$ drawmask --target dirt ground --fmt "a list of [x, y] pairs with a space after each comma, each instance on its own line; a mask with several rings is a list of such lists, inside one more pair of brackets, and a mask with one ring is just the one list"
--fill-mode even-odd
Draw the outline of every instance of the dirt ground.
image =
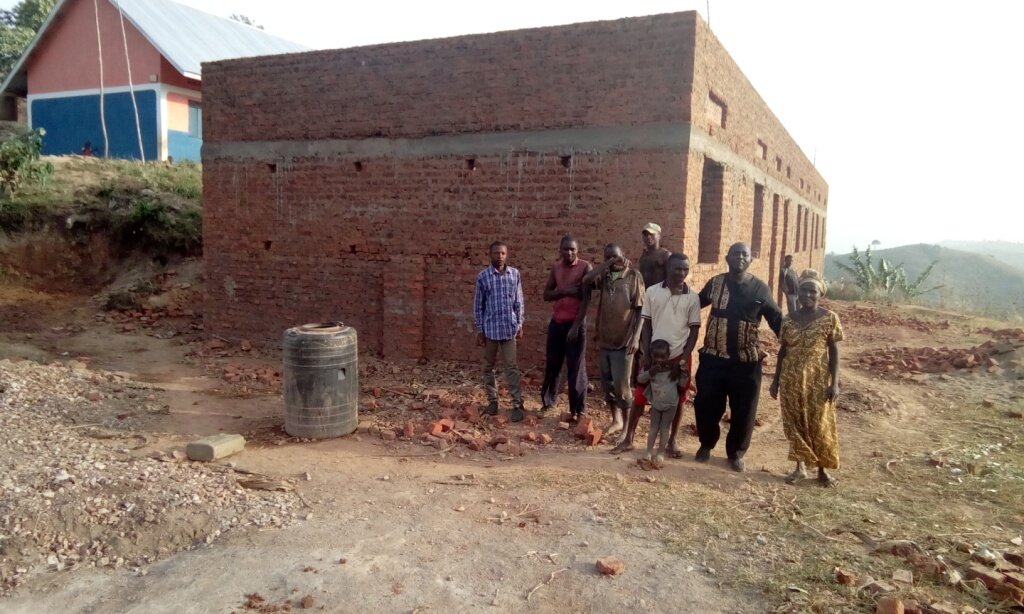
[[[0, 491], [0, 571], [3, 612], [271, 612], [310, 609], [333, 612], [520, 611], [644, 611], [661, 612], [872, 611], [885, 596], [918, 603], [922, 612], [1010, 611], [1019, 595], [1008, 588], [989, 590], [971, 564], [1011, 573], [1024, 529], [1024, 452], [1021, 448], [1024, 336], [1001, 324], [917, 309], [833, 304], [845, 323], [839, 424], [843, 464], [836, 489], [782, 483], [790, 469], [777, 403], [763, 391], [760, 420], [743, 475], [728, 471], [721, 447], [707, 466], [687, 456], [658, 471], [642, 471], [634, 454], [611, 455], [609, 442], [588, 446], [558, 425], [558, 413], [513, 425], [472, 415], [483, 399], [475, 367], [441, 362], [399, 367], [370, 356], [361, 357], [361, 428], [353, 435], [326, 441], [299, 441], [284, 434], [279, 359], [274, 348], [254, 348], [245, 340], [207, 338], [202, 330], [199, 264], [187, 261], [131, 273], [149, 279], [157, 295], [124, 312], [103, 310], [108, 293], [74, 295], [9, 281], [0, 291], [0, 366], [5, 402], [26, 434], [0, 450], [0, 464], [13, 478]], [[992, 340], [1011, 345], [998, 355], [979, 355], [968, 368], [910, 369], [892, 348], [977, 348]], [[191, 438], [219, 432], [243, 433], [246, 449], [215, 466], [188, 462], [180, 452]], [[621, 575], [602, 576], [594, 562], [611, 555], [626, 563]], [[443, 416], [457, 422], [463, 436], [425, 434]], [[255, 473], [278, 487], [273, 492], [239, 486]], [[595, 392], [588, 410], [602, 428], [608, 420]], [[683, 448], [692, 455], [697, 441], [684, 427]], [[535, 394], [539, 384], [534, 365], [526, 385]], [[121, 479], [130, 471], [152, 476], [149, 481]], [[59, 393], [59, 403], [46, 401], [48, 387]], [[892, 543], [913, 543], [910, 554]], [[694, 423], [689, 403], [684, 425]]]

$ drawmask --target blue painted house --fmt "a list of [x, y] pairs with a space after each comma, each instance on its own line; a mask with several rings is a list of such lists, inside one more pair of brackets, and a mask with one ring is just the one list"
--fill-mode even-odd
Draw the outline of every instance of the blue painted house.
[[305, 47], [271, 35], [259, 29], [165, 0], [60, 0], [1, 87], [0, 119], [15, 119], [16, 99], [25, 98], [28, 125], [46, 130], [42, 153], [49, 155], [81, 153], [88, 143], [94, 155], [151, 160], [199, 160], [202, 137], [201, 63], [220, 59], [307, 51]]

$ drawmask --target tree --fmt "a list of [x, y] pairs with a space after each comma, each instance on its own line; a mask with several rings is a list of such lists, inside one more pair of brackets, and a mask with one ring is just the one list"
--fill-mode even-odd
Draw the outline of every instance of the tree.
[[15, 25], [32, 30], [34, 36], [54, 7], [55, 0], [23, 0], [16, 5], [12, 11], [15, 16]]
[[55, 0], [23, 0], [10, 11], [0, 9], [0, 79], [6, 78], [53, 8]]
[[264, 31], [264, 27], [251, 18], [245, 15], [239, 14], [231, 14], [230, 19], [259, 29]]

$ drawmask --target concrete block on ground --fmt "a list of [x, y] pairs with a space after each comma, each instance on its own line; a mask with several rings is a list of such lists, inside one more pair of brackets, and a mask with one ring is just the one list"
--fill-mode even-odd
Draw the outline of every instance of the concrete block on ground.
[[186, 454], [190, 460], [207, 462], [223, 458], [242, 450], [245, 445], [245, 438], [239, 434], [218, 434], [187, 443]]

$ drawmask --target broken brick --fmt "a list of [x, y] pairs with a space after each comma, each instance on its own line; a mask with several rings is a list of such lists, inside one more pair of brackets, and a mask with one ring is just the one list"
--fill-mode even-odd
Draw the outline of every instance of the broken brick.
[[506, 443], [500, 443], [496, 445], [495, 446], [495, 450], [500, 453], [507, 453], [509, 450], [509, 445]]
[[624, 571], [625, 565], [623, 561], [618, 558], [613, 556], [609, 556], [596, 561], [596, 568], [599, 573], [603, 575], [616, 575], [620, 574]]
[[1024, 589], [1024, 573], [1011, 571], [1004, 574], [1006, 576], [1007, 582], [1019, 588]]
[[896, 587], [883, 581], [875, 580], [862, 587], [862, 589], [872, 594], [891, 593], [897, 591]]
[[484, 449], [488, 445], [485, 441], [481, 439], [473, 439], [468, 445], [469, 449], [473, 451], [479, 451]]
[[413, 422], [409, 421], [404, 424], [402, 433], [404, 437], [410, 439], [414, 437], [416, 433], [416, 429]]
[[1012, 584], [1004, 583], [997, 586], [991, 589], [991, 593], [1003, 601], [1008, 601], [1016, 605], [1024, 605], [1024, 590]]
[[455, 424], [454, 420], [450, 418], [444, 418], [437, 423], [442, 427], [444, 432], [448, 432], [454, 428]]
[[1000, 584], [1004, 583], [1007, 579], [1004, 574], [978, 564], [972, 564], [967, 567], [966, 576], [969, 579], [976, 579], [982, 582], [987, 588], [992, 589]]
[[569, 430], [571, 426], [569, 422], [568, 422], [563, 421], [558, 423], [558, 428], [562, 430]]
[[430, 435], [441, 435], [445, 430], [443, 424], [439, 421], [432, 424], [429, 431]]
[[532, 431], [530, 431], [525, 436], [526, 441], [535, 442], [539, 439], [536, 433]]
[[577, 437], [585, 438], [593, 431], [593, 420], [588, 417], [580, 417], [574, 432]]
[[496, 435], [491, 438], [490, 443], [491, 446], [496, 446], [500, 444], [507, 444], [509, 440], [507, 436], [503, 435]]
[[498, 427], [504, 427], [508, 422], [508, 417], [503, 415], [496, 415], [491, 417], [491, 421]]
[[546, 433], [542, 433], [541, 435], [540, 433], [539, 439], [540, 443], [544, 444], [548, 444], [552, 442], [552, 437]]
[[397, 439], [397, 434], [392, 430], [385, 430], [380, 432], [380, 437], [386, 441], [393, 441]]
[[591, 446], [595, 446], [599, 444], [603, 436], [603, 431], [600, 429], [592, 429], [585, 437], [584, 441], [586, 445]]
[[883, 597], [877, 601], [875, 612], [877, 614], [905, 614], [905, 608], [901, 599], [894, 597]]
[[837, 568], [835, 571], [836, 580], [839, 584], [847, 586], [853, 585], [856, 581], [856, 576], [853, 574], [844, 570]]

